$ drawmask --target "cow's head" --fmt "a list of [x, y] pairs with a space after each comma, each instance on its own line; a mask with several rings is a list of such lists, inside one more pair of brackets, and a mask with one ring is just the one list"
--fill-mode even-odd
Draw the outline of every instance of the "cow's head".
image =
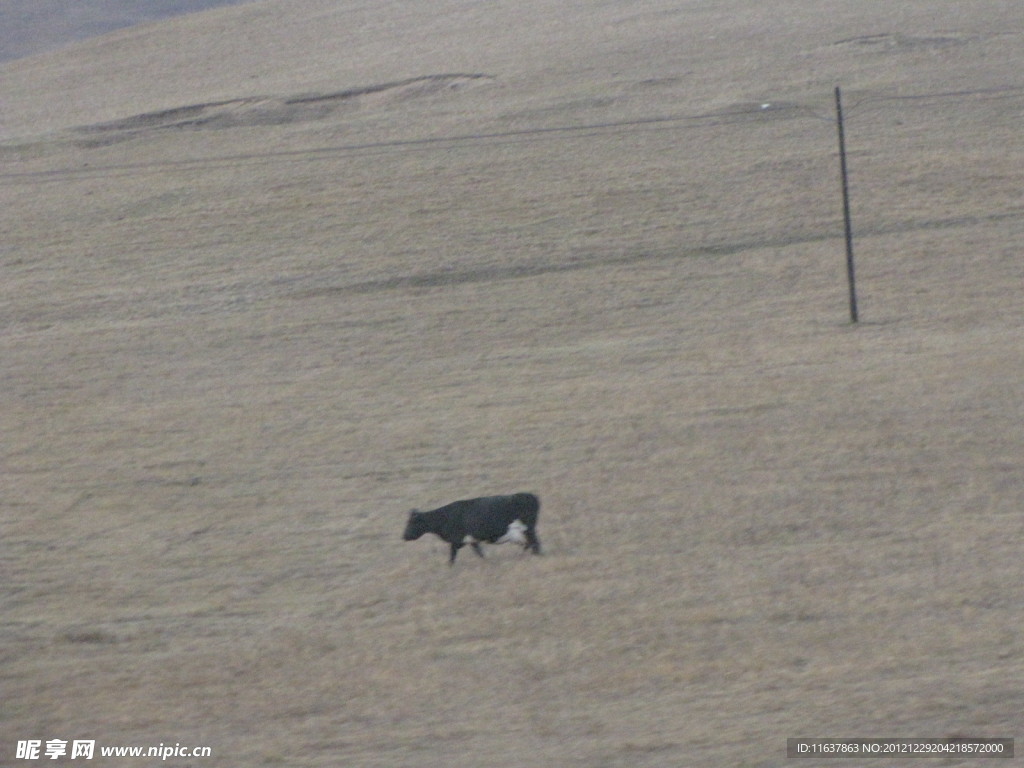
[[410, 511], [408, 521], [402, 538], [406, 541], [416, 540], [427, 532], [427, 521], [424, 516], [420, 511], [414, 509]]

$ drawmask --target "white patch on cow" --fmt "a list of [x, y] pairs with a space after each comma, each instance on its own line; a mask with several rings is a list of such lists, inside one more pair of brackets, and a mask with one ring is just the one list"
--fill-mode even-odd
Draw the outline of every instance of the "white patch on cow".
[[526, 540], [525, 534], [526, 526], [521, 520], [516, 519], [510, 524], [506, 533], [496, 541], [499, 544], [509, 542], [526, 545]]
[[468, 534], [464, 536], [463, 543], [466, 544], [471, 544], [478, 543], [479, 540]]

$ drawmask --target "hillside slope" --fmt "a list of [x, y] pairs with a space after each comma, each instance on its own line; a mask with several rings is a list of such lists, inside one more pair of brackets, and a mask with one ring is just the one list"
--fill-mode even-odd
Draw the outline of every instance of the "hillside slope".
[[[100, 746], [210, 746], [213, 757], [178, 755], [162, 765], [415, 766], [784, 766], [787, 736], [1013, 736], [1024, 708], [1021, 567], [1024, 370], [1020, 312], [1024, 96], [1016, 3], [840, 2], [669, 1], [384, 3], [264, 0], [133, 29], [0, 67], [5, 92], [1, 128], [0, 430], [3, 434], [0, 761], [13, 761], [19, 740], [94, 739]], [[521, 489], [540, 495], [540, 559], [506, 545], [448, 567], [441, 541], [401, 542], [407, 509]], [[832, 89], [839, 82], [846, 97], [862, 323], [848, 324]]]

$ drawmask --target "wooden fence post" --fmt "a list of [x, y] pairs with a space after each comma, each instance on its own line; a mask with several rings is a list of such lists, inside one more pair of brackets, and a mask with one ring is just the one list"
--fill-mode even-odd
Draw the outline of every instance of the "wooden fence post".
[[835, 94], [840, 161], [846, 250], [847, 275], [848, 279], [850, 316], [852, 323], [858, 323], [858, 314], [855, 277], [852, 228], [844, 128], [840, 86], [835, 86]]

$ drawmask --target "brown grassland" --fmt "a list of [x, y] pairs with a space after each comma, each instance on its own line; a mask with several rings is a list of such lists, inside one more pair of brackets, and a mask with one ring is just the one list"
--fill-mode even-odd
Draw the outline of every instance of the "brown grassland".
[[[0, 67], [4, 106], [0, 118], [0, 386], [3, 486], [0, 502], [0, 765], [13, 764], [17, 739], [95, 739], [98, 745], [210, 745], [213, 758], [92, 761], [96, 765], [666, 768], [670, 766], [784, 766], [787, 736], [1019, 736], [1024, 702], [1024, 344], [1024, 133], [1024, 42], [1018, 2], [667, 0], [355, 3], [348, 0], [268, 0], [139, 27]], [[483, 562], [465, 550], [451, 569], [440, 540], [400, 541], [407, 509], [520, 489], [540, 495], [542, 558], [495, 546]], [[832, 87], [844, 85], [862, 323], [848, 323]], [[945, 757], [929, 765], [992, 765], [986, 759]]]

